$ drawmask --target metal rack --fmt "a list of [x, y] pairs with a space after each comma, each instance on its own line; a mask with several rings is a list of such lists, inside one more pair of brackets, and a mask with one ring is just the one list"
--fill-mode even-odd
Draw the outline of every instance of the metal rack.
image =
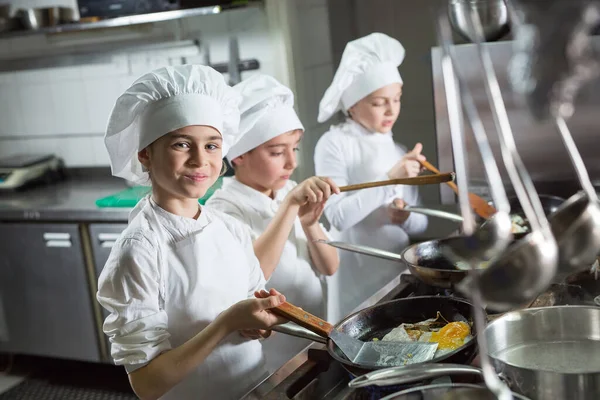
[[[8, 72], [28, 70], [83, 65], [112, 63], [114, 55], [158, 51], [176, 52], [171, 58], [177, 58], [182, 63], [197, 63], [205, 65], [209, 65], [219, 72], [229, 74], [230, 84], [237, 84], [241, 79], [241, 72], [259, 69], [261, 64], [255, 59], [240, 60], [239, 49], [237, 38], [231, 37], [229, 41], [229, 62], [211, 64], [208, 48], [204, 48], [200, 39], [179, 41], [165, 40], [157, 43], [157, 38], [131, 40], [114, 43], [94, 44], [92, 48], [83, 46], [64, 50], [54, 49], [47, 51], [38, 52], [34, 55], [15, 58], [0, 58], [0, 72]], [[52, 34], [66, 32], [88, 31], [94, 29], [119, 27], [172, 20], [203, 15], [215, 14], [243, 6], [229, 7], [225, 10], [220, 6], [198, 8], [160, 12], [133, 16], [114, 18], [92, 23], [76, 23], [44, 28], [39, 30], [10, 32], [0, 35], [0, 39], [25, 34]], [[242, 7], [257, 6], [256, 2], [250, 2]]]
[[97, 29], [101, 29], [121, 27], [174, 20], [205, 15], [211, 15], [218, 14], [229, 9], [257, 6], [251, 2], [240, 6], [233, 6], [226, 9], [220, 6], [214, 6], [159, 12], [106, 19], [95, 22], [72, 23], [42, 28], [35, 30], [19, 30], [0, 33], [0, 39], [25, 36], [39, 34], [55, 34], [68, 32], [87, 31]]
[[200, 40], [191, 40], [175, 42], [169, 41], [160, 43], [150, 42], [143, 43], [139, 41], [129, 42], [121, 42], [117, 47], [115, 44], [95, 45], [93, 51], [76, 49], [58, 53], [54, 51], [43, 54], [39, 54], [35, 56], [0, 60], [0, 72], [7, 72], [82, 65], [111, 63], [114, 55], [137, 52], [168, 50], [180, 53], [175, 58], [179, 58], [182, 63], [196, 63], [209, 65], [219, 72], [230, 74], [230, 84], [239, 83], [241, 72], [259, 69], [261, 65], [257, 59], [240, 60], [237, 40], [234, 36], [230, 40], [230, 58], [228, 62], [218, 63], [211, 63], [207, 48], [202, 58], [201, 56], [202, 44]]

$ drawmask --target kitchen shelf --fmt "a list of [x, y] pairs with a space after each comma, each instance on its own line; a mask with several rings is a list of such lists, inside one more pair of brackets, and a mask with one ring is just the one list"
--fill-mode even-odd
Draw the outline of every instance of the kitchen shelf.
[[33, 30], [18, 30], [0, 33], [0, 39], [40, 34], [54, 34], [112, 28], [174, 20], [205, 15], [214, 15], [232, 9], [242, 8], [255, 6], [259, 3], [253, 1], [246, 3], [224, 7], [218, 5], [214, 6], [167, 11], [105, 19], [97, 22], [73, 23], [65, 24]]
[[34, 56], [11, 59], [0, 59], [0, 72], [9, 72], [29, 70], [94, 64], [111, 63], [114, 55], [123, 54], [129, 54], [138, 52], [168, 50], [173, 51], [178, 50], [177, 58], [186, 63], [208, 64], [220, 73], [229, 73], [231, 68], [237, 66], [237, 72], [241, 72], [255, 70], [260, 68], [260, 62], [256, 59], [239, 60], [239, 53], [235, 53], [235, 61], [219, 63], [213, 63], [200, 53], [201, 44], [199, 40], [190, 40], [177, 42], [167, 41], [158, 44], [154, 38], [149, 42], [122, 42], [117, 46], [113, 44], [97, 45], [92, 51], [85, 49], [68, 50], [62, 53], [42, 53]]
[[178, 50], [183, 58], [198, 55], [200, 43], [198, 40], [191, 40], [175, 42], [168, 40], [158, 42], [156, 38], [148, 39], [123, 41], [116, 43], [95, 44], [92, 48], [88, 46], [81, 46], [71, 49], [46, 50], [37, 52], [37, 54], [15, 58], [0, 58], [0, 72], [7, 72], [59, 67], [107, 63], [111, 63], [113, 55], [122, 54], [130, 54], [136, 52], [168, 50], [173, 51]]

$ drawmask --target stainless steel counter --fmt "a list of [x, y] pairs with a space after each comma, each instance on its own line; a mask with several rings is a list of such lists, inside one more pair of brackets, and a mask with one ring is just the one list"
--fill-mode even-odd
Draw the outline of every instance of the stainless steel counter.
[[76, 174], [71, 174], [68, 179], [62, 182], [40, 186], [16, 192], [0, 192], [0, 221], [74, 221], [91, 222], [95, 221], [110, 222], [127, 222], [128, 216], [131, 209], [127, 208], [98, 208], [95, 203], [97, 199], [110, 195], [127, 188], [125, 181], [119, 178], [115, 178], [106, 173]]

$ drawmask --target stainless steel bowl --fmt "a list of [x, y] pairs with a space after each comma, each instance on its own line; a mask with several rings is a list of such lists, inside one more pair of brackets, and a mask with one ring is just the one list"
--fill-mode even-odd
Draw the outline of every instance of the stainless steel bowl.
[[465, 39], [470, 41], [474, 41], [469, 28], [469, 14], [472, 10], [476, 10], [482, 24], [484, 35], [486, 41], [494, 41], [499, 39], [506, 35], [509, 31], [509, 18], [506, 5], [503, 0], [449, 0], [449, 19], [454, 29]]
[[585, 192], [581, 191], [567, 199], [549, 218], [550, 225], [559, 247], [559, 267], [558, 274], [562, 277], [587, 269], [596, 259], [600, 245], [600, 208], [587, 196]]

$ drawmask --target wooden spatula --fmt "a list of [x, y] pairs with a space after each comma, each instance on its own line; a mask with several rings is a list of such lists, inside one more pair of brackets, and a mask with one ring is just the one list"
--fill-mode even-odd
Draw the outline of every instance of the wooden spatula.
[[[469, 201], [472, 207], [476, 214], [485, 219], [489, 219], [493, 215], [496, 213], [496, 209], [487, 202], [487, 201], [473, 193], [468, 193]], [[440, 172], [437, 168], [427, 161], [420, 161], [421, 165], [426, 169], [438, 175]], [[457, 185], [453, 182], [446, 182], [454, 192], [458, 195], [458, 189]]]
[[438, 173], [435, 175], [420, 176], [409, 178], [404, 178], [381, 181], [369, 182], [338, 187], [342, 193], [343, 192], [389, 185], [423, 185], [444, 183], [451, 182], [455, 179], [455, 174], [451, 172], [449, 173]]
[[329, 323], [289, 303], [286, 302], [270, 311], [290, 320], [322, 337], [331, 339], [350, 361], [364, 367], [389, 367], [429, 361], [434, 357], [438, 347], [438, 343], [426, 342], [413, 342], [375, 341], [363, 342], [337, 330]]

